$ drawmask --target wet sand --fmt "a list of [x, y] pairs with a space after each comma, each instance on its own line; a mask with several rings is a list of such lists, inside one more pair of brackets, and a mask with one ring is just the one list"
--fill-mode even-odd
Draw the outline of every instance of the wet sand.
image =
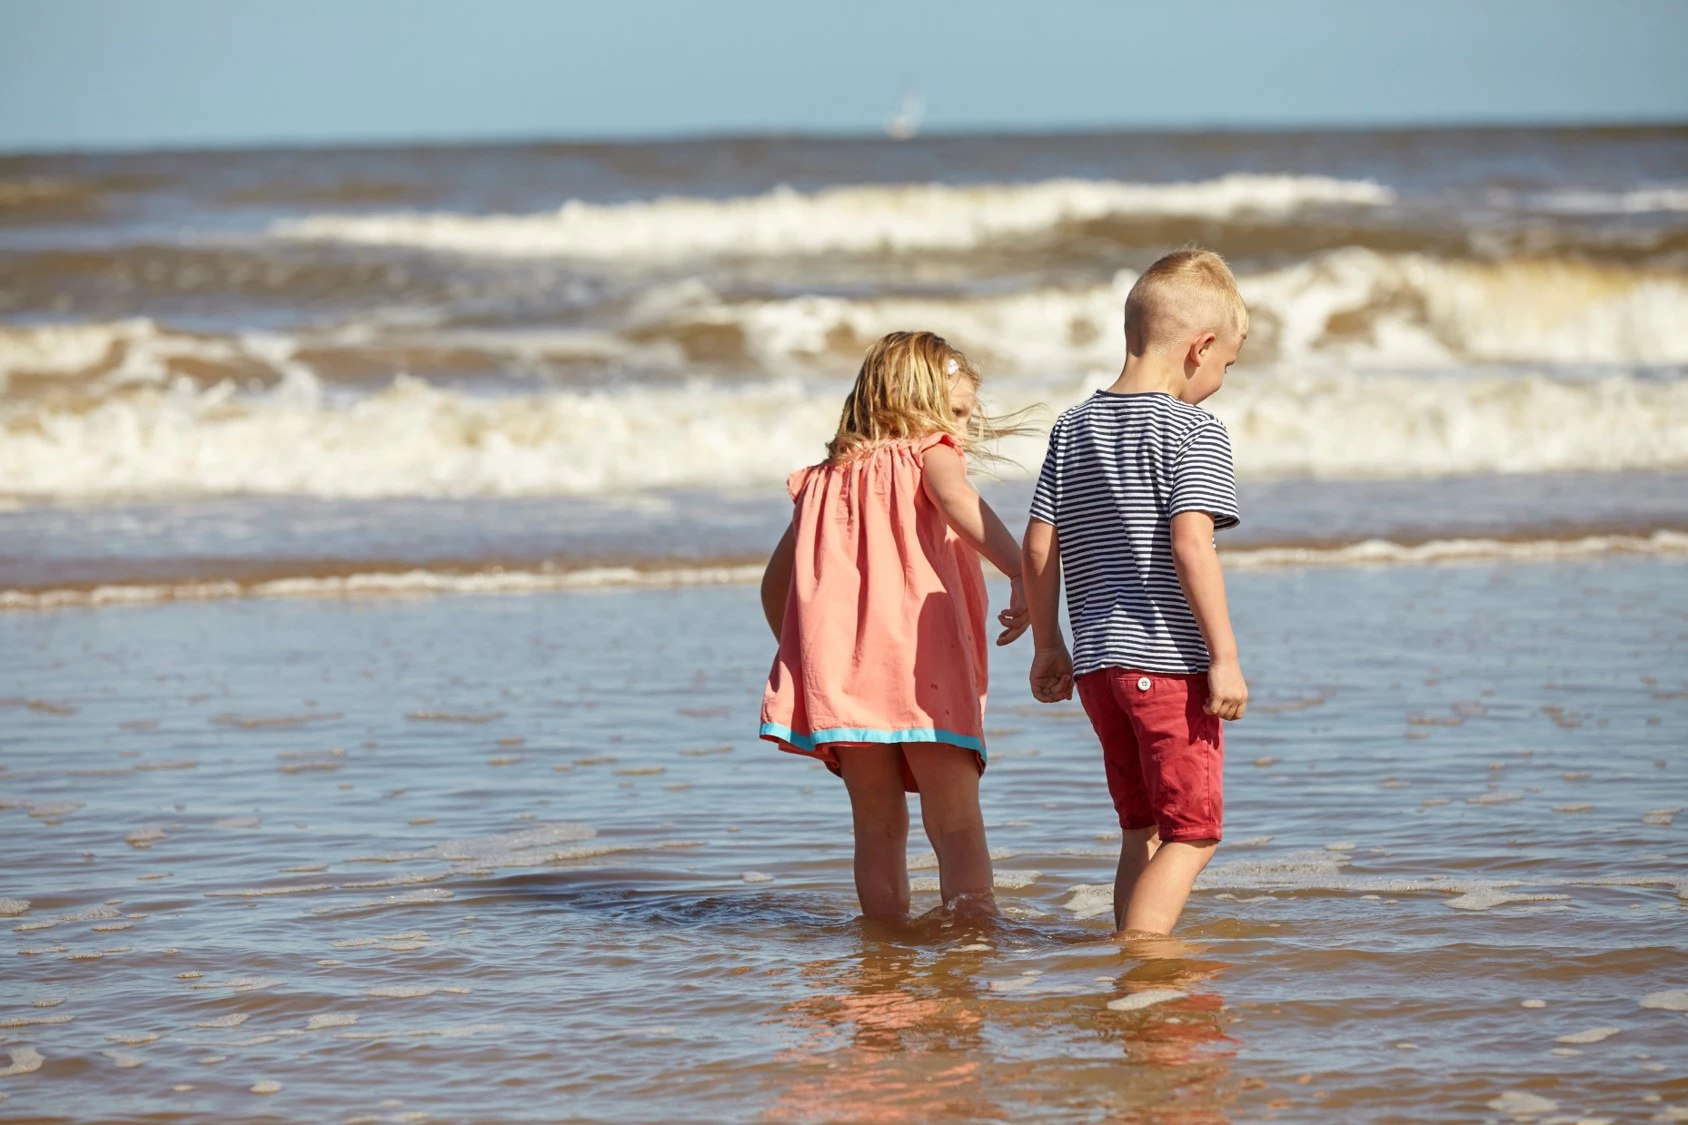
[[[1228, 735], [1227, 841], [1192, 901], [1178, 942], [1150, 948], [1111, 941], [1106, 914], [1116, 836], [1092, 736], [1076, 706], [1037, 707], [1021, 687], [1026, 647], [997, 654], [984, 797], [1005, 919], [995, 928], [865, 931], [854, 918], [846, 798], [834, 777], [753, 739], [759, 687], [771, 653], [750, 588], [611, 590], [496, 597], [246, 600], [0, 614], [0, 910], [8, 915], [0, 1031], [0, 1116], [18, 1120], [955, 1121], [1644, 1121], [1688, 1118], [1688, 813], [1688, 570], [1679, 559], [1615, 558], [1574, 563], [1262, 570], [1230, 578], [1255, 703]], [[936, 905], [934, 863], [916, 854], [917, 908]]]

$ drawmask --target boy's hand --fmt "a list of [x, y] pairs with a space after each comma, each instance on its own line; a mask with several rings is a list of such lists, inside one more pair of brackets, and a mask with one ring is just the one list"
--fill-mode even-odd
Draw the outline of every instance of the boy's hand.
[[1246, 710], [1248, 691], [1239, 663], [1234, 660], [1211, 663], [1208, 675], [1209, 698], [1204, 706], [1205, 712], [1225, 720], [1233, 721], [1241, 718]]
[[999, 614], [998, 621], [1005, 629], [994, 642], [999, 646], [1009, 645], [1023, 635], [1030, 625], [1030, 616], [1026, 600], [1024, 584], [1021, 578], [1015, 577], [1011, 582], [1011, 596], [1009, 606]]
[[1063, 641], [1057, 647], [1037, 650], [1034, 654], [1029, 676], [1030, 687], [1035, 698], [1040, 702], [1051, 703], [1071, 699], [1073, 690], [1072, 659]]

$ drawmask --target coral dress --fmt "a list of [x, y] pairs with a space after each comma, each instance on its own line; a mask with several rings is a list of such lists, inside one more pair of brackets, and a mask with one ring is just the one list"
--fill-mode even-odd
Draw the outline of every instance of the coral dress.
[[[984, 769], [983, 712], [987, 688], [986, 593], [978, 552], [959, 538], [922, 489], [923, 455], [938, 443], [961, 449], [953, 436], [943, 433], [883, 445], [857, 458], [800, 469], [787, 480], [794, 503], [795, 559], [779, 648], [765, 690], [760, 735], [788, 751], [816, 757], [838, 772], [834, 744], [946, 743], [974, 751]], [[905, 788], [917, 789], [905, 763]]]

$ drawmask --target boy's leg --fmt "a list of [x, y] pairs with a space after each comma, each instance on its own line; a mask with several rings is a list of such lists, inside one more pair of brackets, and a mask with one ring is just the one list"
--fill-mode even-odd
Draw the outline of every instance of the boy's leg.
[[874, 745], [842, 745], [833, 747], [851, 800], [855, 838], [854, 873], [858, 896], [864, 915], [870, 918], [904, 918], [909, 911], [910, 891], [906, 867], [908, 812], [902, 776], [903, 757], [898, 747]]
[[1194, 841], [1171, 841], [1161, 843], [1135, 880], [1127, 899], [1122, 906], [1116, 882], [1115, 922], [1122, 931], [1132, 933], [1169, 934], [1176, 924], [1197, 877], [1212, 857], [1219, 841], [1211, 839]]
[[1124, 930], [1127, 907], [1139, 879], [1151, 861], [1160, 843], [1157, 826], [1139, 829], [1122, 829], [1122, 843], [1114, 887], [1113, 911], [1116, 930]]
[[1122, 844], [1114, 888], [1114, 920], [1116, 929], [1124, 929], [1126, 909], [1136, 885], [1159, 845], [1158, 829], [1150, 799], [1137, 731], [1128, 712], [1128, 694], [1139, 675], [1110, 667], [1083, 675], [1076, 680], [1077, 693], [1102, 747], [1107, 785], [1121, 826]]
[[1214, 855], [1223, 827], [1223, 736], [1219, 718], [1204, 713], [1208, 687], [1204, 676], [1144, 674], [1115, 686], [1130, 713], [1160, 843], [1142, 869], [1123, 908], [1116, 902], [1116, 914], [1126, 932], [1166, 934], [1175, 926], [1196, 879]]
[[941, 898], [947, 906], [965, 894], [970, 913], [995, 913], [993, 876], [979, 802], [979, 768], [975, 752], [963, 748], [935, 743], [905, 744], [903, 751], [920, 791], [922, 824], [939, 860]]

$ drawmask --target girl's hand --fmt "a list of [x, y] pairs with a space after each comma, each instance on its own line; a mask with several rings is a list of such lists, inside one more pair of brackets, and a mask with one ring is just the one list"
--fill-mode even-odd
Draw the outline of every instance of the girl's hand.
[[998, 621], [1005, 628], [995, 642], [998, 646], [1004, 646], [1012, 643], [1025, 633], [1030, 624], [1030, 618], [1023, 581], [1018, 577], [1011, 579], [1011, 596], [1009, 606], [999, 614]]

